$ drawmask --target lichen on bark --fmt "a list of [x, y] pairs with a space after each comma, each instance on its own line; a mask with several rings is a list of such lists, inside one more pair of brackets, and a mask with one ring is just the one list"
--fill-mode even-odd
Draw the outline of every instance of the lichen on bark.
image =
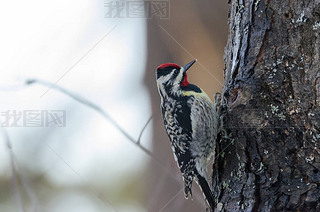
[[320, 211], [320, 75], [320, 0], [230, 0], [229, 21], [229, 36], [227, 45], [225, 49], [225, 81], [222, 94], [226, 100], [226, 104], [221, 114], [224, 118], [224, 127], [233, 138], [233, 143], [228, 139], [222, 139], [218, 147], [218, 162], [213, 168], [213, 189], [216, 196], [217, 211]]

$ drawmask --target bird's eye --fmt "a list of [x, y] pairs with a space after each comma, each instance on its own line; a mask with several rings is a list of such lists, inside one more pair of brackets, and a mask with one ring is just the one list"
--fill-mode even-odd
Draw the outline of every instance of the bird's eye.
[[177, 75], [179, 74], [179, 70], [177, 69], [175, 69], [174, 74]]

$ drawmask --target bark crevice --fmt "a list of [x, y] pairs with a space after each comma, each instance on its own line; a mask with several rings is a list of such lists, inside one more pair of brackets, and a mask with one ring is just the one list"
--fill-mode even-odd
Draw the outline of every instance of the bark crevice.
[[233, 144], [223, 139], [219, 144], [219, 149], [224, 156], [217, 159], [218, 178], [213, 178], [213, 184], [218, 196], [221, 211], [320, 211], [320, 130], [319, 86], [320, 55], [320, 25], [317, 29], [320, 19], [320, 1], [304, 0], [302, 4], [300, 0], [231, 0], [229, 14], [230, 33], [228, 43], [225, 50], [225, 81], [222, 94], [226, 101], [222, 115], [227, 118], [223, 121], [225, 129], [234, 141]]

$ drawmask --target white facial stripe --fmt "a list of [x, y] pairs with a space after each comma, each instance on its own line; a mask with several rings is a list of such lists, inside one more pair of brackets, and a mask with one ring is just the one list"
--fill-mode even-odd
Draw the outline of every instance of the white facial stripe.
[[170, 81], [171, 78], [174, 72], [173, 70], [171, 73], [166, 75], [162, 76], [158, 79], [156, 80], [160, 83], [165, 83], [169, 81]]
[[183, 70], [185, 69], [181, 68], [179, 73], [175, 80], [174, 85], [175, 86], [180, 86], [181, 81], [183, 76]]
[[[159, 77], [157, 80], [157, 84], [158, 88], [163, 92], [164, 95], [166, 92], [165, 88], [164, 90], [164, 85], [165, 85], [169, 82], [171, 86], [170, 86], [171, 88], [169, 92], [172, 94], [177, 95], [179, 95], [181, 91], [180, 89], [181, 81], [183, 77], [183, 68], [179, 69], [174, 69], [168, 74], [164, 76]], [[175, 71], [178, 70], [179, 70], [179, 72], [177, 76], [175, 77], [172, 76], [175, 75]]]

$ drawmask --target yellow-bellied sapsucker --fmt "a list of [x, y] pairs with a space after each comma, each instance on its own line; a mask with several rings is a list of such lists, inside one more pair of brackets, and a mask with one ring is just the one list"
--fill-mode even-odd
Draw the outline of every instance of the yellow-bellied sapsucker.
[[195, 178], [212, 210], [214, 203], [213, 195], [207, 180], [207, 165], [211, 156], [214, 155], [216, 138], [218, 129], [217, 128], [218, 120], [215, 107], [213, 103], [204, 91], [195, 85], [191, 84], [187, 81], [187, 76], [186, 71], [197, 61], [195, 60], [182, 67], [172, 63], [161, 64], [156, 70], [157, 85], [161, 100], [161, 107], [165, 128], [171, 142], [175, 158], [182, 174], [185, 186], [184, 191], [186, 199], [192, 195], [191, 187], [193, 179]]

